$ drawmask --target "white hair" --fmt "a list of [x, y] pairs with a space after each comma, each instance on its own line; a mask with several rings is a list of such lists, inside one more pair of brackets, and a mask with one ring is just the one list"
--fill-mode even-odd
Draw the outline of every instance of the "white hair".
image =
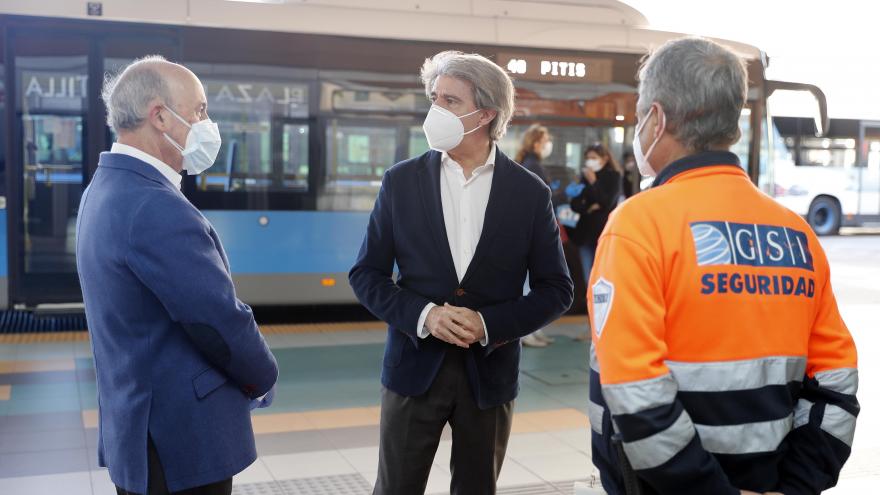
[[148, 106], [155, 98], [162, 99], [166, 105], [172, 106], [171, 93], [169, 86], [165, 78], [157, 68], [160, 62], [168, 62], [164, 57], [157, 55], [151, 55], [136, 60], [115, 75], [107, 74], [105, 80], [102, 91], [102, 96], [107, 112], [107, 125], [117, 134], [121, 131], [130, 131], [139, 128], [144, 122], [147, 116]]
[[512, 82], [506, 71], [490, 60], [478, 54], [467, 54], [457, 51], [444, 51], [425, 61], [421, 69], [421, 79], [425, 87], [426, 95], [430, 98], [435, 80], [441, 75], [445, 75], [466, 81], [472, 88], [473, 98], [477, 108], [497, 111], [497, 115], [490, 124], [489, 133], [491, 139], [498, 140], [503, 136], [513, 115], [515, 90]]

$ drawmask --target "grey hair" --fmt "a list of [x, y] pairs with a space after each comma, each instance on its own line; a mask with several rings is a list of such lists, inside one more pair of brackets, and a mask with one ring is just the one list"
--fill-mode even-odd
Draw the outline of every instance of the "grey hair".
[[144, 122], [147, 116], [148, 106], [154, 99], [161, 98], [167, 105], [172, 106], [171, 93], [169, 86], [165, 78], [157, 68], [157, 63], [168, 62], [164, 57], [157, 55], [151, 55], [136, 60], [115, 75], [107, 74], [103, 85], [102, 96], [107, 112], [107, 125], [117, 134], [121, 131], [130, 131], [139, 128]]
[[490, 124], [489, 132], [490, 138], [497, 141], [503, 136], [513, 115], [515, 90], [512, 82], [506, 71], [490, 60], [478, 54], [466, 54], [452, 50], [439, 53], [425, 61], [421, 69], [420, 76], [425, 88], [426, 95], [430, 98], [434, 83], [439, 76], [444, 75], [466, 81], [472, 88], [473, 98], [477, 108], [497, 111], [497, 115]]
[[639, 97], [637, 112], [644, 117], [654, 102], [661, 104], [666, 116], [666, 126], [670, 133], [689, 150], [696, 152], [718, 147], [728, 147], [740, 139], [739, 119], [747, 96], [748, 82], [746, 65], [743, 59], [727, 48], [713, 41], [697, 37], [689, 37], [668, 41], [652, 53], [639, 70]]

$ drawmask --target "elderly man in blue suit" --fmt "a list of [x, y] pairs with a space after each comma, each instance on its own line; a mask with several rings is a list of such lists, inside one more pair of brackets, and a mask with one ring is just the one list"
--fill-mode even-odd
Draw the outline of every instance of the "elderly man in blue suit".
[[[380, 495], [411, 495], [423, 493], [443, 428], [448, 422], [452, 428], [451, 494], [494, 494], [510, 434], [513, 403], [518, 391], [520, 339], [553, 321], [571, 306], [573, 288], [563, 255], [549, 188], [536, 176], [504, 155], [495, 144], [503, 135], [514, 111], [514, 88], [505, 71], [483, 56], [445, 51], [425, 61], [421, 76], [432, 105], [423, 126], [431, 151], [393, 166], [385, 174], [358, 257], [349, 278], [361, 303], [389, 324], [384, 360], [378, 479], [373, 493]], [[528, 273], [531, 292], [524, 296], [521, 291]], [[395, 262], [400, 272], [396, 280], [391, 276]]]
[[269, 401], [278, 374], [277, 363], [257, 328], [250, 308], [236, 298], [226, 255], [213, 227], [180, 191], [181, 170], [197, 174], [212, 165], [221, 144], [217, 126], [208, 119], [206, 98], [200, 80], [186, 68], [155, 56], [136, 61], [104, 85], [108, 122], [119, 138], [108, 153], [102, 153], [95, 175], [83, 195], [77, 226], [77, 261], [96, 366], [99, 410], [98, 456], [100, 464], [107, 467], [119, 494], [168, 494], [207, 495], [232, 493], [232, 477], [257, 459], [250, 414], [251, 408]]

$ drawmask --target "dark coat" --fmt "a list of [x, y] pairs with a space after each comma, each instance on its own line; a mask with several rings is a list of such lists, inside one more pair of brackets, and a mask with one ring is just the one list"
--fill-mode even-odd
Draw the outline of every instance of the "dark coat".
[[[515, 398], [518, 392], [520, 338], [552, 322], [568, 309], [572, 301], [572, 284], [563, 254], [559, 232], [550, 200], [550, 189], [532, 174], [497, 150], [491, 189], [482, 234], [472, 260], [462, 280], [458, 281], [445, 229], [440, 189], [441, 153], [433, 151], [395, 165], [386, 172], [356, 261], [349, 274], [350, 283], [361, 303], [389, 326], [381, 381], [385, 387], [401, 395], [412, 397], [424, 394], [434, 381], [446, 353], [453, 346], [431, 336], [421, 339], [416, 335], [419, 316], [429, 301], [441, 306], [446, 303], [479, 311], [485, 322], [489, 345], [472, 344], [466, 356], [466, 372], [477, 404], [484, 409], [504, 404]], [[523, 286], [528, 272], [532, 291], [523, 297]], [[396, 263], [398, 273], [396, 280], [393, 276]]]
[[[573, 241], [579, 245], [585, 245], [595, 249], [602, 231], [607, 223], [610, 214], [618, 203], [621, 192], [622, 182], [621, 174], [609, 165], [607, 165], [596, 173], [597, 179], [594, 185], [582, 178], [582, 182], [585, 186], [581, 194], [572, 199], [570, 203], [571, 210], [581, 215], [577, 225], [569, 234]], [[589, 211], [592, 204], [599, 204], [599, 210]]]

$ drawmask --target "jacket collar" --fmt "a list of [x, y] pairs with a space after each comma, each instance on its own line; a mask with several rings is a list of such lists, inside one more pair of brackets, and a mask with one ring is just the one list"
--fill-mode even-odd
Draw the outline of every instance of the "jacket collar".
[[107, 152], [101, 152], [99, 159], [98, 167], [103, 167], [131, 171], [147, 179], [158, 183], [178, 193], [182, 192], [176, 187], [158, 170], [153, 166], [141, 160], [126, 154]]
[[658, 187], [668, 182], [677, 176], [686, 172], [701, 168], [713, 166], [730, 166], [742, 170], [738, 156], [732, 152], [726, 151], [706, 151], [684, 157], [671, 163], [659, 173], [651, 187]]

